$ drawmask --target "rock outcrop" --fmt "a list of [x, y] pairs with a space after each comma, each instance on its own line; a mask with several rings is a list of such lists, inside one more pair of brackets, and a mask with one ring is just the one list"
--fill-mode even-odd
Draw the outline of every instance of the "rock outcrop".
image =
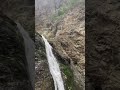
[[52, 79], [52, 77], [49, 70], [48, 65], [47, 59], [46, 56], [45, 48], [44, 41], [43, 41], [41, 36], [39, 35], [41, 34], [36, 33], [35, 38], [35, 90], [53, 90], [54, 88], [54, 83]]
[[27, 62], [26, 58], [25, 51], [24, 41], [22, 36], [18, 29], [16, 24], [10, 19], [6, 16], [4, 14], [0, 13], [0, 90], [31, 90], [31, 84], [29, 78], [29, 76], [27, 70], [28, 66], [27, 68]]
[[4, 14], [5, 14], [10, 18], [15, 21], [18, 21], [24, 28], [29, 34], [32, 39], [34, 40], [35, 36], [35, 14], [34, 12], [35, 8], [35, 1], [33, 0], [1, 0], [0, 3], [1, 1], [0, 6], [0, 10], [2, 10]]
[[91, 0], [87, 0], [86, 17], [87, 22], [86, 25], [86, 35], [87, 33], [86, 40], [86, 44], [87, 42], [86, 49], [86, 86], [86, 90], [120, 90], [120, 50], [120, 11], [119, 13], [120, 7], [120, 1], [118, 0]]

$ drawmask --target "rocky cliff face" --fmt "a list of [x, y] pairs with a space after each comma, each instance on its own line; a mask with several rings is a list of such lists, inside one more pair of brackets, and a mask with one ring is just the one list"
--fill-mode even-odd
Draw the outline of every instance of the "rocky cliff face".
[[30, 83], [28, 74], [27, 69], [27, 65], [25, 53], [24, 41], [22, 36], [18, 29], [16, 24], [10, 19], [1, 13], [0, 14], [0, 48], [1, 46], [0, 51], [0, 69], [1, 67], [0, 72], [0, 89], [3, 90], [14, 90], [18, 89], [23, 90], [31, 90], [31, 85]]
[[2, 10], [4, 14], [5, 14], [10, 18], [15, 21], [19, 22], [29, 34], [32, 39], [34, 40], [34, 39], [35, 35], [34, 37], [35, 25], [35, 20], [34, 16], [35, 18], [34, 13], [35, 7], [33, 6], [35, 6], [34, 2], [36, 1], [32, 0], [1, 0], [0, 3], [1, 1], [0, 6], [0, 10]]
[[[70, 60], [71, 62], [70, 64], [73, 71], [74, 77], [74, 79], [78, 87], [82, 89], [84, 88], [84, 78], [85, 70], [84, 72], [85, 68], [85, 54], [84, 50], [85, 44], [85, 28], [84, 24], [85, 25], [84, 10], [83, 6], [81, 10], [81, 7], [77, 7], [72, 10], [74, 11], [72, 11], [68, 14], [66, 16], [63, 20], [64, 21], [61, 21], [59, 26], [58, 27], [58, 31], [57, 29], [54, 39], [57, 41], [53, 41], [53, 44], [57, 52], [64, 58], [66, 59], [64, 60]], [[62, 28], [59, 28], [60, 27]]]
[[[18, 74], [15, 77], [18, 75], [18, 76], [21, 77], [21, 80], [24, 80], [23, 77], [26, 79], [24, 83], [22, 82], [24, 81], [20, 81], [20, 84], [24, 84], [20, 86], [18, 81], [20, 78], [17, 80], [15, 82], [17, 86], [14, 87], [13, 86], [15, 85], [11, 84], [12, 86], [8, 89], [12, 90], [17, 89], [23, 90], [23, 89], [27, 90], [31, 90], [34, 85], [33, 86], [34, 80], [34, 60], [31, 60], [31, 57], [34, 56], [34, 52], [32, 51], [33, 49], [30, 50], [30, 45], [29, 40], [33, 39], [33, 41], [35, 37], [34, 32], [35, 31], [34, 28], [35, 23], [34, 22], [34, 1], [32, 0], [1, 0], [0, 6], [0, 10], [6, 15], [10, 18], [9, 20], [7, 21], [5, 16], [1, 17], [6, 21], [7, 24], [3, 23], [0, 25], [5, 25], [0, 27], [4, 28], [6, 24], [6, 27], [4, 31], [3, 37], [0, 39], [4, 38], [6, 38], [8, 35], [8, 38], [11, 38], [9, 42], [9, 39], [6, 39], [5, 42], [6, 43], [9, 45], [10, 42], [11, 46], [13, 45], [14, 47], [6, 48], [5, 50], [10, 52], [9, 50], [11, 48], [11, 50], [13, 49], [12, 53], [13, 52], [16, 54], [10, 53], [14, 55], [14, 56], [12, 57], [16, 59], [12, 61], [15, 63], [12, 63], [10, 67], [12, 68], [16, 68], [14, 66], [18, 67], [17, 68], [21, 67], [21, 70], [16, 72], [17, 71], [11, 71], [11, 73]], [[26, 31], [27, 31], [29, 35], [28, 34], [25, 40], [24, 38], [25, 32], [23, 35], [18, 31], [22, 30], [23, 27]], [[17, 27], [15, 23], [15, 22], [19, 22], [22, 26], [22, 27], [20, 26], [18, 30], [18, 24]], [[31, 81], [32, 85], [28, 86], [30, 84], [29, 80]], [[19, 58], [17, 62], [15, 61], [18, 57]], [[9, 58], [8, 61], [5, 62], [8, 63], [10, 62]], [[15, 25], [12, 25], [12, 21], [15, 24]], [[25, 43], [28, 43], [28, 45], [25, 45]], [[8, 46], [6, 44], [4, 48]], [[25, 73], [23, 76], [22, 73]], [[3, 42], [4, 39], [1, 41]], [[22, 75], [20, 76], [19, 76], [19, 74]], [[18, 56], [16, 57], [15, 55], [16, 55]], [[28, 74], [27, 75], [27, 76], [24, 75]], [[19, 86], [21, 87], [18, 87], [18, 86], [19, 84]], [[10, 20], [10, 19], [11, 19], [11, 23]], [[17, 33], [12, 33], [15, 32]], [[32, 55], [29, 54], [31, 53]], [[2, 31], [1, 33], [3, 33]], [[29, 39], [27, 38], [29, 37]], [[9, 82], [11, 83], [13, 82]], [[30, 38], [29, 36], [30, 35]], [[21, 46], [22, 45], [24, 46]], [[17, 48], [18, 47], [20, 48]], [[17, 65], [14, 65], [15, 64]]]
[[43, 38], [39, 35], [41, 34], [36, 33], [35, 38], [35, 47], [36, 45], [35, 52], [35, 90], [53, 90], [54, 86], [54, 81], [53, 83], [52, 77], [49, 70], [48, 66], [48, 62], [47, 61], [45, 49], [44, 42], [42, 39]]
[[[120, 88], [120, 66], [120, 26], [120, 11], [119, 13], [120, 7], [120, 1], [118, 0], [105, 0], [107, 1], [101, 0], [89, 0], [85, 3], [87, 3], [86, 16], [87, 23], [86, 24], [86, 33], [87, 35], [86, 44], [87, 42], [86, 51], [87, 49], [86, 54], [86, 72], [88, 72], [86, 75], [86, 89], [89, 90], [99, 89], [100, 90], [119, 90]], [[97, 4], [94, 3], [97, 2]]]
[[[49, 24], [49, 22], [41, 28], [37, 28], [39, 29], [37, 30], [39, 33], [44, 35], [49, 41], [57, 53], [62, 59], [59, 61], [63, 60], [65, 63], [69, 64], [64, 66], [70, 66], [70, 69], [72, 69], [73, 76], [71, 77], [74, 77], [75, 88], [71, 88], [70, 90], [84, 90], [85, 83], [84, 85], [85, 79], [85, 53], [84, 49], [85, 45], [85, 19], [84, 15], [85, 11], [84, 5], [78, 6], [80, 5], [78, 5], [67, 13], [61, 20], [56, 23], [53, 22], [53, 24]], [[63, 71], [64, 73], [64, 68]]]

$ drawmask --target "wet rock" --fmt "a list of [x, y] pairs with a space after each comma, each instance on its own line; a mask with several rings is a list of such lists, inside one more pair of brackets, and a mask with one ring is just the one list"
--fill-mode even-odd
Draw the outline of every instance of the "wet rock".
[[35, 36], [34, 34], [35, 32], [34, 33], [35, 29], [35, 20], [34, 22], [35, 18], [34, 19], [35, 15], [34, 13], [35, 5], [34, 7], [35, 3], [34, 5], [35, 2], [32, 0], [8, 0], [10, 1], [6, 0], [1, 0], [0, 7], [0, 8], [3, 12], [5, 14], [10, 18], [15, 21], [18, 21], [24, 28], [29, 34], [32, 39], [34, 40]]
[[[119, 76], [120, 70], [117, 69], [120, 67], [120, 63], [119, 61], [120, 59], [118, 59], [120, 51], [119, 52], [120, 44], [120, 25], [120, 18], [119, 7], [120, 1], [118, 0], [115, 1], [111, 0], [106, 0], [108, 1], [100, 0], [102, 1], [96, 0], [98, 1], [92, 0], [94, 1], [89, 1], [91, 5], [87, 5], [86, 17], [88, 21], [87, 21], [88, 23], [86, 24], [88, 28], [86, 29], [87, 37], [86, 42], [89, 46], [86, 47], [87, 52], [86, 61], [87, 68], [86, 69], [89, 74], [87, 72], [86, 76], [89, 79], [86, 85], [90, 83], [93, 89], [98, 89], [98, 88], [102, 90], [115, 90], [113, 89], [119, 90], [120, 88]], [[87, 87], [87, 90], [89, 90], [89, 87]], [[97, 4], [93, 4], [96, 2], [97, 2]], [[94, 11], [92, 10], [93, 8], [94, 10]]]
[[53, 90], [54, 88], [54, 83], [51, 75], [49, 69], [47, 60], [46, 55], [44, 43], [45, 42], [41, 39], [43, 38], [39, 35], [41, 34], [36, 33], [35, 38], [35, 48], [36, 46], [35, 51], [35, 75], [36, 73], [35, 78], [35, 90]]
[[24, 41], [22, 36], [18, 29], [16, 24], [10, 19], [6, 16], [4, 14], [0, 13], [0, 48], [1, 46], [0, 51], [0, 69], [1, 67], [0, 72], [0, 89], [3, 90], [14, 90], [18, 89], [23, 90], [31, 90], [31, 84], [29, 80], [29, 76], [27, 70], [28, 66], [27, 68], [27, 62], [25, 54], [25, 50]]

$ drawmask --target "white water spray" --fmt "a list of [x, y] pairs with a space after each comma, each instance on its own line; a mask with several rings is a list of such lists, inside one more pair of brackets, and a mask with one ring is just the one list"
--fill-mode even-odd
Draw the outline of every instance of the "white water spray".
[[44, 36], [42, 36], [43, 39], [45, 43], [45, 45], [47, 57], [48, 62], [51, 75], [52, 75], [54, 82], [55, 90], [65, 90], [64, 87], [64, 86], [61, 74], [60, 70], [59, 65], [52, 51], [52, 48], [48, 41], [46, 40]]

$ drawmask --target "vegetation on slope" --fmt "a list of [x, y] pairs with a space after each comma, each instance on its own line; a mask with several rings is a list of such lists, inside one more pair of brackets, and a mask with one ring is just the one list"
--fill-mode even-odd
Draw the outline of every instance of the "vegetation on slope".
[[[50, 19], [53, 21], [59, 21], [62, 17], [63, 19], [64, 15], [68, 13], [68, 11], [75, 7], [75, 5], [81, 2], [82, 3], [84, 3], [80, 0], [68, 0], [68, 2], [62, 5], [61, 6], [58, 10], [57, 8], [57, 11], [52, 15], [51, 15]], [[82, 4], [81, 3], [81, 5], [82, 5]]]

